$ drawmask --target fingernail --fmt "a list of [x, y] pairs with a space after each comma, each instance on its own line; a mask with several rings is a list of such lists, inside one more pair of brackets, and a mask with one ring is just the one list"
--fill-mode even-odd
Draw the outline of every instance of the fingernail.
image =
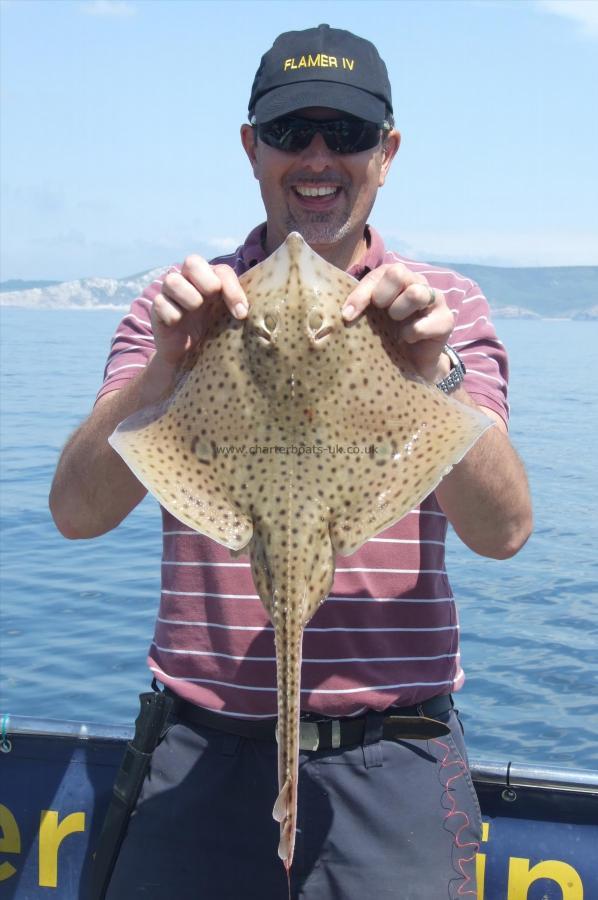
[[342, 309], [342, 314], [345, 319], [349, 321], [353, 319], [355, 315], [356, 311], [353, 305], [350, 304]]
[[241, 319], [246, 317], [247, 308], [243, 303], [239, 302], [234, 306], [233, 311], [234, 316], [238, 319]]

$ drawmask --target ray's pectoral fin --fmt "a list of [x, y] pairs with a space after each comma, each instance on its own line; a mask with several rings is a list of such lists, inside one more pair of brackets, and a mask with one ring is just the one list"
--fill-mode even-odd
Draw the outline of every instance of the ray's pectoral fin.
[[[373, 437], [366, 453], [350, 459], [357, 474], [353, 482], [353, 489], [332, 519], [330, 532], [335, 551], [345, 555], [351, 554], [367, 540], [398, 521], [426, 498], [493, 423], [479, 411], [444, 396], [433, 386], [411, 384], [411, 391], [415, 394], [416, 414], [410, 423], [406, 416], [397, 421], [385, 421], [379, 417], [363, 423], [363, 431]], [[355, 433], [355, 423], [347, 424], [347, 434]]]
[[173, 516], [191, 528], [204, 534], [234, 551], [240, 550], [250, 542], [253, 531], [252, 520], [234, 502], [226, 490], [226, 471], [230, 464], [218, 455], [216, 441], [201, 441], [198, 436], [184, 431], [177, 420], [178, 413], [175, 403], [165, 407], [155, 407], [133, 415], [121, 423], [108, 440], [111, 445], [127, 464], [139, 480]]

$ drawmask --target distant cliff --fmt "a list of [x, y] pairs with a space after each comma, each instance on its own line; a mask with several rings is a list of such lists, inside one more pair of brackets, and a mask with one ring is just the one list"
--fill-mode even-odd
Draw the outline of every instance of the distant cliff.
[[48, 283], [49, 282], [22, 282], [28, 286], [18, 290], [13, 289], [7, 290], [6, 285], [15, 285], [15, 281], [0, 283], [0, 306], [13, 306], [35, 308], [54, 308], [58, 309], [71, 308], [87, 309], [94, 308], [128, 308], [132, 300], [142, 292], [144, 288], [165, 269], [159, 268], [134, 276], [122, 279], [100, 278], [86, 278], [73, 281]]
[[[598, 266], [567, 267], [507, 268], [455, 263], [439, 263], [475, 280], [487, 296], [495, 318], [570, 318], [590, 320], [598, 320]], [[154, 270], [122, 279], [88, 278], [65, 282], [35, 282], [11, 281], [0, 283], [0, 306], [11, 306], [41, 308], [127, 308], [131, 302], [163, 269]]]
[[598, 266], [516, 268], [496, 267], [468, 264], [450, 263], [449, 267], [474, 280], [480, 285], [489, 301], [495, 318], [534, 318], [538, 317], [598, 319]]

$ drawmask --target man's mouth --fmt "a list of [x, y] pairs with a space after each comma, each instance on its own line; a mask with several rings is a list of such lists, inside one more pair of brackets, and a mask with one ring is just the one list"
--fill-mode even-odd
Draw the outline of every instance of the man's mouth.
[[303, 207], [323, 209], [333, 205], [337, 197], [340, 195], [342, 188], [337, 185], [313, 185], [297, 184], [292, 186], [292, 191]]
[[327, 186], [310, 187], [298, 185], [294, 189], [301, 197], [316, 197], [329, 196], [337, 193], [340, 189], [339, 187]]

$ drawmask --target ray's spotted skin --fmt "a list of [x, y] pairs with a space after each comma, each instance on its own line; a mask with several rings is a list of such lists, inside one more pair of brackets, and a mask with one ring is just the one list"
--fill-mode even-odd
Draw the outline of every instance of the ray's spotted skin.
[[274, 627], [277, 664], [279, 794], [272, 813], [280, 825], [279, 854], [289, 872], [293, 859], [297, 810], [301, 657], [303, 628], [327, 596], [334, 577], [336, 554], [349, 555], [368, 539], [400, 519], [428, 495], [490, 425], [490, 420], [474, 409], [463, 406], [417, 376], [400, 355], [395, 324], [383, 310], [370, 306], [356, 321], [344, 323], [340, 310], [357, 281], [316, 255], [297, 233], [292, 233], [274, 254], [239, 279], [250, 303], [247, 320], [235, 321], [222, 304], [214, 302], [206, 312], [204, 334], [199, 346], [181, 369], [174, 392], [160, 405], [133, 415], [119, 426], [109, 441], [145, 486], [180, 521], [238, 553], [249, 552], [254, 583]]

